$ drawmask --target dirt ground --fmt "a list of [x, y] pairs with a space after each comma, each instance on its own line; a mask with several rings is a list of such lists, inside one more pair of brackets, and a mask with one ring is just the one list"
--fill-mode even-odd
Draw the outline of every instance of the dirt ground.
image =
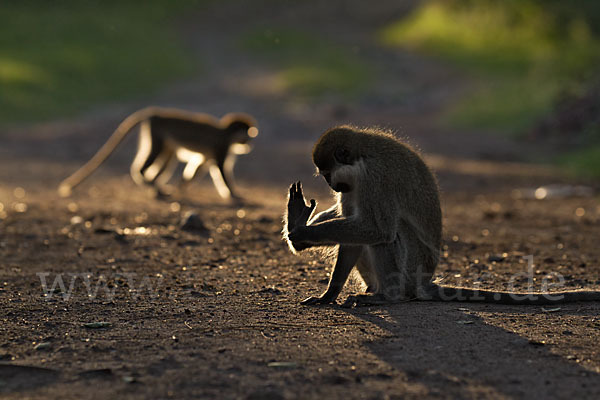
[[[298, 302], [325, 289], [330, 268], [315, 252], [292, 256], [281, 239], [281, 219], [288, 183], [302, 178], [307, 195], [318, 198], [321, 210], [330, 200], [324, 183], [311, 176], [310, 145], [323, 130], [339, 122], [393, 126], [424, 150], [440, 181], [444, 215], [444, 250], [437, 276], [443, 283], [493, 289], [541, 289], [544, 282], [552, 282], [551, 289], [600, 289], [600, 203], [598, 195], [533, 198], [533, 189], [546, 184], [578, 184], [550, 168], [519, 163], [536, 148], [482, 133], [445, 131], [432, 123], [433, 117], [463, 83], [459, 74], [417, 56], [378, 47], [369, 41], [369, 28], [407, 11], [412, 1], [358, 14], [350, 5], [343, 13], [333, 12], [340, 2], [321, 5], [326, 25], [300, 5], [277, 10], [278, 23], [320, 28], [336, 40], [358, 42], [379, 64], [381, 78], [368, 96], [348, 104], [336, 98], [299, 106], [283, 93], [262, 92], [253, 83], [265, 68], [247, 55], [231, 51], [236, 31], [211, 36], [225, 20], [238, 22], [238, 33], [254, 21], [245, 21], [245, 10], [233, 10], [220, 3], [180, 24], [192, 50], [212, 54], [202, 76], [171, 87], [143, 101], [108, 105], [77, 118], [15, 127], [2, 132], [0, 162], [0, 398], [239, 398], [256, 399], [333, 398], [389, 399], [398, 398], [598, 398], [600, 394], [600, 304], [582, 303], [550, 307], [414, 302], [389, 306], [346, 309], [337, 306], [303, 307]], [[125, 175], [134, 144], [132, 139], [69, 199], [58, 198], [55, 186], [93, 153], [126, 114], [146, 104], [168, 105], [220, 114], [239, 109], [256, 115], [262, 127], [253, 152], [240, 158], [236, 171], [247, 205], [234, 206], [220, 199], [207, 179], [195, 184], [186, 195], [157, 201]], [[180, 227], [188, 212], [197, 213], [207, 230], [187, 231]], [[403, 105], [390, 100], [387, 77], [413, 100]], [[339, 299], [357, 290], [351, 283]]]

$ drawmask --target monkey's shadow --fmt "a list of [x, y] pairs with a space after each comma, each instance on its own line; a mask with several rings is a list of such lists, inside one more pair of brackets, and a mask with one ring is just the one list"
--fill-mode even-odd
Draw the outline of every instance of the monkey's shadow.
[[174, 201], [178, 202], [182, 206], [195, 209], [209, 209], [230, 210], [238, 208], [255, 209], [263, 208], [264, 205], [246, 200], [235, 201], [219, 200], [214, 201], [206, 200], [194, 200], [188, 197], [190, 195], [170, 195], [168, 196], [160, 196], [156, 197], [156, 201], [161, 201], [165, 203], [170, 203]]
[[[530, 341], [524, 337], [488, 323], [481, 318], [468, 313], [464, 309], [486, 312], [505, 312], [513, 314], [533, 314], [542, 312], [539, 307], [509, 307], [494, 305], [450, 304], [410, 302], [403, 304], [375, 309], [364, 308], [346, 309], [351, 315], [377, 325], [391, 335], [367, 344], [371, 351], [382, 360], [406, 375], [409, 382], [425, 386], [431, 395], [455, 398], [507, 397], [558, 398], [600, 398], [600, 375], [550, 351], [550, 345]], [[589, 315], [596, 316], [599, 309], [594, 305], [586, 305]], [[569, 315], [569, 310], [577, 310], [577, 305], [562, 306], [562, 313]]]

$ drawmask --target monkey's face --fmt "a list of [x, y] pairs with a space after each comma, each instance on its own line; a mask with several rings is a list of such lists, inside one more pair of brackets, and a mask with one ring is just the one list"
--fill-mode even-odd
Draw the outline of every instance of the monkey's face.
[[228, 125], [226, 129], [230, 134], [230, 139], [232, 143], [245, 144], [249, 143], [250, 141], [258, 135], [258, 129], [255, 125], [251, 125], [247, 122], [242, 120], [234, 120]]
[[258, 135], [257, 121], [251, 115], [243, 113], [229, 113], [220, 118], [220, 124], [223, 129], [230, 134], [229, 138], [232, 143], [236, 143], [245, 144], [249, 142]]
[[320, 171], [320, 173], [324, 178], [328, 184], [334, 191], [342, 193], [346, 193], [350, 192], [354, 189], [355, 183], [354, 176], [353, 172], [354, 168], [353, 166], [340, 166], [328, 171]]
[[248, 126], [247, 124], [242, 126], [237, 126], [232, 131], [230, 135], [229, 151], [234, 154], [239, 155], [248, 154], [252, 149], [251, 140], [258, 135], [258, 129], [253, 126]]
[[258, 135], [258, 129], [254, 126], [249, 126], [244, 124], [230, 129], [232, 129], [231, 138], [231, 143], [243, 144], [247, 144]]
[[351, 155], [350, 151], [344, 147], [340, 146], [333, 151], [333, 157], [332, 157], [320, 166], [317, 166], [319, 175], [322, 175], [330, 187], [336, 192], [345, 193], [352, 191], [355, 185], [355, 161]]
[[352, 191], [355, 187], [358, 180], [357, 175], [360, 171], [361, 152], [360, 143], [360, 138], [353, 129], [346, 127], [338, 127], [325, 132], [317, 142], [313, 150], [313, 161], [320, 175], [324, 177], [328, 184], [334, 191], [344, 193]]

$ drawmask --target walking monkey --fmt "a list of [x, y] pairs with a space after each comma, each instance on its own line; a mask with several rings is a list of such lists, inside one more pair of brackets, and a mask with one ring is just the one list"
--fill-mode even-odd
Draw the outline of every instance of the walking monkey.
[[233, 185], [233, 169], [236, 155], [247, 154], [251, 149], [249, 143], [258, 133], [256, 120], [251, 115], [240, 113], [228, 113], [219, 120], [210, 115], [168, 108], [148, 107], [133, 113], [120, 124], [108, 140], [88, 162], [59, 185], [59, 194], [65, 197], [70, 195], [73, 188], [79, 184], [101, 165], [135, 126], [140, 125], [139, 141], [136, 155], [130, 169], [131, 176], [137, 185], [150, 185], [156, 188], [159, 194], [163, 193], [161, 188], [171, 177], [178, 162], [186, 163], [182, 176], [184, 186], [195, 177], [199, 170], [208, 170], [220, 196], [224, 198], [240, 199]]
[[354, 266], [367, 286], [367, 293], [350, 296], [343, 305], [350, 306], [382, 304], [410, 300], [459, 301], [478, 301], [507, 304], [549, 304], [579, 301], [600, 301], [600, 291], [581, 291], [546, 293], [520, 293], [483, 291], [437, 285], [431, 281], [438, 262], [442, 236], [442, 216], [436, 179], [421, 157], [407, 145], [389, 133], [374, 129], [361, 129], [350, 126], [341, 126], [326, 131], [314, 146], [312, 157], [318, 172], [335, 192], [336, 203], [329, 209], [311, 217], [317, 205], [313, 199], [307, 207], [300, 181], [291, 185], [284, 223], [284, 237], [293, 252], [314, 246], [338, 246], [337, 257], [327, 290], [321, 295], [303, 300], [305, 305], [334, 303]]

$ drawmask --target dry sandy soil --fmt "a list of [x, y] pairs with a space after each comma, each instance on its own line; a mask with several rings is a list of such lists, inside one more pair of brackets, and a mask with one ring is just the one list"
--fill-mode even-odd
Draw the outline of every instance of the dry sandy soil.
[[[571, 183], [549, 168], [491, 160], [500, 158], [517, 160], [530, 150], [502, 138], [444, 131], [431, 124], [432, 118], [461, 80], [454, 73], [409, 54], [392, 52], [367, 43], [367, 36], [338, 20], [333, 37], [361, 41], [380, 63], [382, 76], [392, 76], [412, 100], [408, 106], [386, 101], [385, 85], [374, 86], [372, 97], [346, 105], [341, 117], [336, 99], [297, 107], [282, 93], [262, 93], [251, 84], [262, 67], [251, 60], [217, 48], [232, 46], [230, 36], [189, 35], [191, 48], [199, 52], [215, 50], [202, 78], [171, 87], [142, 103], [111, 105], [75, 119], [19, 127], [3, 132], [0, 166], [0, 398], [237, 398], [260, 399], [311, 398], [600, 398], [600, 304], [584, 303], [550, 307], [414, 302], [389, 306], [346, 309], [337, 306], [303, 307], [298, 302], [325, 289], [330, 267], [316, 252], [292, 256], [281, 239], [281, 218], [288, 183], [303, 178], [307, 195], [318, 197], [321, 209], [329, 202], [325, 184], [311, 177], [310, 143], [328, 126], [344, 121], [399, 127], [426, 152], [441, 181], [444, 217], [444, 250], [437, 277], [445, 283], [484, 288], [526, 290], [530, 280], [537, 291], [545, 280], [554, 283], [551, 289], [600, 289], [600, 204], [597, 196], [533, 199], [530, 191], [543, 183]], [[157, 201], [124, 176], [134, 143], [130, 141], [69, 200], [56, 196], [56, 184], [92, 154], [125, 114], [149, 103], [177, 106], [220, 114], [235, 109], [250, 111], [262, 122], [254, 153], [241, 158], [236, 172], [248, 205], [234, 206], [218, 198], [209, 181], [198, 182], [185, 196]], [[180, 28], [187, 32], [212, 32], [232, 16], [226, 6], [217, 6]], [[355, 15], [364, 30], [406, 10], [400, 9], [329, 15], [329, 21]], [[279, 23], [320, 23], [302, 8], [281, 10]], [[181, 230], [180, 223], [190, 211], [198, 214], [208, 230], [195, 232]], [[527, 257], [534, 257], [529, 280]], [[350, 284], [340, 300], [356, 289]]]

